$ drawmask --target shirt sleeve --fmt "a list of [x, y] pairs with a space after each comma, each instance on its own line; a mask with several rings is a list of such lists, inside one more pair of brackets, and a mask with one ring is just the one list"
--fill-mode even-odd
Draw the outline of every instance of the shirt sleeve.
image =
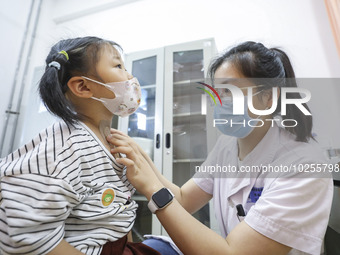
[[63, 239], [64, 233], [64, 221], [69, 215], [72, 208], [80, 202], [80, 197], [66, 181], [54, 177], [34, 174], [23, 174], [21, 175], [7, 176], [2, 178], [0, 189], [0, 247], [4, 254], [23, 254], [27, 255], [34, 254], [45, 254], [50, 251]]
[[195, 166], [195, 173], [193, 177], [193, 181], [204, 191], [211, 195], [213, 194], [214, 184], [214, 175], [209, 170], [210, 166], [215, 166], [221, 163], [221, 158], [224, 158], [228, 153], [228, 146], [230, 146], [231, 141], [229, 137], [222, 135], [218, 138], [218, 139], [215, 145], [209, 154], [207, 158], [202, 164], [201, 166]]
[[247, 214], [245, 221], [253, 229], [269, 238], [293, 248], [311, 254], [319, 255], [321, 248], [329, 217], [332, 198], [333, 187], [331, 178], [307, 178], [301, 177], [299, 178], [279, 178], [273, 181], [267, 190], [264, 190], [260, 198]]
[[193, 180], [199, 187], [201, 189], [207, 193], [212, 195], [213, 193], [214, 182], [213, 175], [208, 171], [207, 171], [209, 166], [213, 165], [213, 164], [215, 160], [215, 155], [214, 153], [215, 147], [212, 152], [208, 155], [207, 159], [203, 162], [201, 166], [195, 166], [195, 173], [193, 177]]

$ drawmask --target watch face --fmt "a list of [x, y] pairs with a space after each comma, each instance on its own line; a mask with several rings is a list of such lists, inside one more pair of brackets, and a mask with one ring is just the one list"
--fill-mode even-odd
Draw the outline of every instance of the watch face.
[[171, 200], [172, 202], [173, 197], [170, 193], [166, 188], [162, 188], [162, 189], [155, 193], [152, 198], [153, 198], [154, 203], [156, 204], [158, 208], [162, 208], [167, 205]]

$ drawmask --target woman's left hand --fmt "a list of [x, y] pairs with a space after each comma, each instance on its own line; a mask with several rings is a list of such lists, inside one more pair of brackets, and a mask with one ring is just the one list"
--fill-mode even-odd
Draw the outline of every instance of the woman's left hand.
[[140, 148], [132, 138], [120, 131], [111, 128], [111, 134], [107, 137], [107, 141], [116, 147], [110, 150], [112, 154], [119, 153], [125, 154], [127, 156], [120, 158], [116, 158], [117, 163], [123, 164], [127, 167], [127, 171], [126, 175], [131, 184], [141, 193], [149, 199], [153, 193], [164, 187], [155, 174], [152, 168], [140, 151]]

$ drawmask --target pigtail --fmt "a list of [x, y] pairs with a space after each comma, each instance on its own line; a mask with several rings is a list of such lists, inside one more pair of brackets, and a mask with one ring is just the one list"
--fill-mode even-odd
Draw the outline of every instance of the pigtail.
[[[45, 72], [40, 81], [39, 88], [39, 93], [43, 102], [46, 107], [51, 113], [56, 115], [62, 118], [66, 123], [70, 124], [74, 124], [80, 118], [73, 109], [73, 107], [69, 100], [68, 101], [64, 94], [68, 90], [67, 83], [63, 82], [67, 76], [67, 61], [66, 57], [59, 53], [52, 57], [47, 59], [47, 62], [50, 61], [47, 65]], [[53, 59], [53, 61], [49, 60]]]
[[[310, 138], [314, 139], [312, 135], [312, 129], [313, 123], [312, 116], [303, 115], [305, 114], [301, 110], [296, 107], [296, 105], [288, 104], [286, 110], [286, 115], [282, 116], [282, 120], [293, 119], [298, 123], [295, 127], [287, 127], [285, 129], [296, 136], [296, 141], [307, 142]], [[274, 48], [270, 50], [276, 52], [277, 56], [281, 61], [283, 65], [285, 74], [285, 87], [297, 87], [297, 84], [294, 71], [289, 58], [286, 53], [279, 49]], [[301, 95], [298, 93], [291, 93], [286, 96], [291, 99], [301, 99]], [[281, 96], [278, 103], [277, 113], [281, 111]], [[309, 108], [304, 102], [303, 106], [310, 112]], [[290, 126], [289, 121], [286, 121], [286, 124]], [[292, 125], [294, 124], [292, 121]]]

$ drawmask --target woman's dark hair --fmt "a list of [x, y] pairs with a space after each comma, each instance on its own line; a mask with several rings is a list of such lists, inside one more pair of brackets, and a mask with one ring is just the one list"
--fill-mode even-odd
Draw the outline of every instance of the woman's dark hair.
[[[262, 44], [249, 41], [241, 44], [226, 51], [213, 60], [209, 68], [209, 75], [214, 81], [214, 75], [217, 70], [223, 63], [228, 62], [238, 70], [244, 76], [249, 79], [254, 83], [264, 85], [264, 90], [274, 87], [297, 87], [297, 83], [295, 78], [295, 74], [289, 58], [285, 52], [277, 48], [267, 48]], [[288, 104], [286, 108], [286, 115], [281, 117], [283, 120], [294, 119], [298, 124], [294, 127], [285, 127], [288, 131], [296, 136], [296, 141], [308, 142], [309, 139], [312, 138], [312, 116], [306, 116], [295, 106], [297, 105]], [[279, 114], [281, 110], [281, 93], [278, 101], [278, 105], [273, 115]], [[286, 98], [301, 98], [300, 93], [288, 93]], [[306, 109], [309, 110], [308, 106], [303, 104]], [[284, 122], [288, 123], [289, 121]]]
[[81, 37], [83, 38], [78, 38], [62, 40], [60, 41], [52, 47], [50, 52], [46, 59], [46, 67], [45, 72], [42, 77], [39, 84], [39, 91], [41, 99], [49, 111], [63, 119], [67, 124], [73, 124], [82, 119], [82, 118], [74, 109], [73, 105], [65, 96], [65, 92], [69, 90], [67, 84], [71, 77], [78, 75], [85, 75], [92, 71], [95, 73], [95, 66], [99, 60], [99, 51], [106, 45], [117, 46], [121, 51], [121, 47], [115, 42], [95, 37]]

